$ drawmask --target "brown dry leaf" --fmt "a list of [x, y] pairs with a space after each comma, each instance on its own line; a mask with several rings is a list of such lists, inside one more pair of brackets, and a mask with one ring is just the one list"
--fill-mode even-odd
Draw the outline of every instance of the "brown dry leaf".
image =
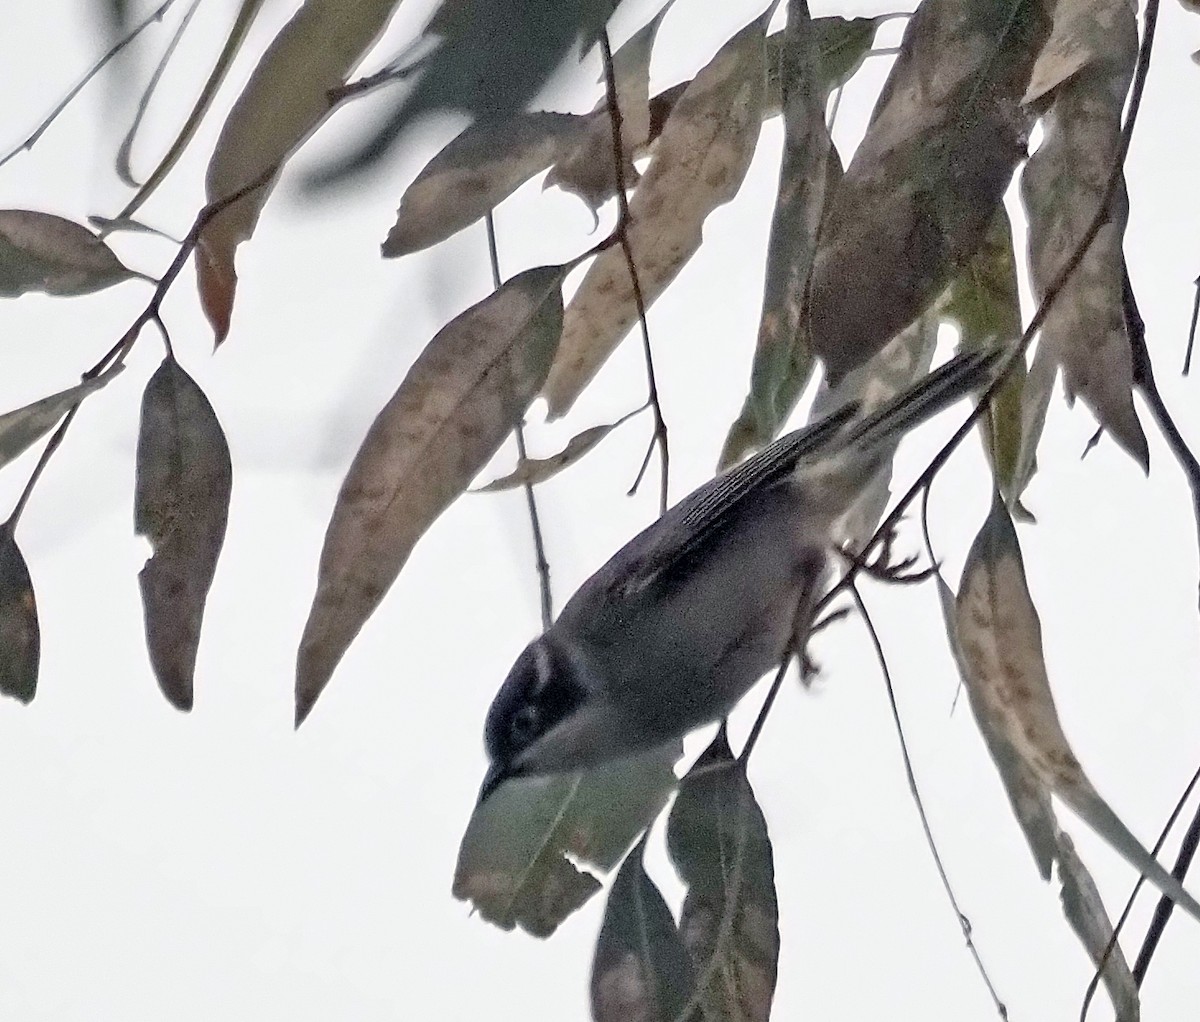
[[[1033, 769], [1021, 758], [1003, 727], [996, 727], [997, 720], [978, 707], [973, 691], [969, 688], [972, 711], [1006, 792], [1011, 807], [1025, 837], [1043, 881], [1049, 881], [1057, 861], [1064, 915], [1095, 964], [1100, 964], [1113, 930], [1091, 875], [1079, 857], [1069, 836], [1059, 828], [1051, 799], [1051, 791]], [[1140, 1012], [1138, 995], [1121, 948], [1115, 945], [1106, 963], [1103, 978], [1120, 1022], [1137, 1022]], [[949, 644], [962, 679], [967, 683], [968, 669], [957, 634], [955, 594], [938, 572], [936, 582]]]
[[283, 163], [331, 113], [327, 91], [342, 84], [382, 32], [400, 0], [307, 0], [267, 48], [223, 126], [206, 174], [206, 196], [210, 203], [234, 194], [274, 168], [271, 180], [222, 211], [204, 230], [197, 249], [198, 288], [204, 310], [219, 345], [228, 334], [237, 280], [235, 261], [237, 245], [250, 238]]
[[474, 492], [496, 492], [544, 482], [579, 460], [589, 452], [611, 432], [630, 417], [626, 416], [617, 421], [588, 428], [571, 438], [562, 450], [546, 458], [529, 458], [519, 463], [514, 471], [487, 484]]
[[656, 819], [677, 782], [672, 766], [682, 753], [682, 745], [676, 744], [613, 762], [580, 774], [517, 779], [506, 782], [474, 810], [461, 843], [453, 885], [453, 897], [470, 902], [485, 920], [509, 931], [516, 925], [535, 936], [546, 937], [598, 890], [600, 882], [576, 863], [608, 871], [614, 867], [636, 836]]
[[[621, 148], [624, 159], [624, 180], [628, 188], [636, 184], [639, 176], [632, 159], [646, 150], [651, 138], [651, 120], [649, 87], [652, 50], [659, 27], [675, 1], [668, 0], [656, 16], [613, 53], [613, 71], [621, 128]], [[616, 192], [612, 125], [608, 115], [607, 98], [605, 94], [596, 104], [591, 115], [586, 120], [586, 129], [582, 139], [562, 154], [546, 176], [544, 187], [556, 185], [565, 191], [579, 196], [594, 212]], [[606, 78], [602, 73], [600, 80], [603, 87]]]
[[820, 39], [805, 3], [791, 2], [779, 56], [785, 135], [780, 177], [767, 252], [763, 303], [751, 375], [750, 390], [740, 414], [731, 427], [718, 462], [721, 469], [742, 459], [750, 450], [760, 448], [775, 437], [794, 408], [812, 372], [813, 358], [802, 315], [826, 197], [841, 177], [842, 167], [824, 120], [828, 88], [821, 71]]
[[1050, 27], [1049, 0], [1017, 0], [1014, 4], [988, 0], [925, 0], [909, 21], [899, 55], [874, 110], [870, 126], [834, 196], [822, 234], [813, 275], [810, 312], [812, 343], [834, 381], [866, 360], [931, 304], [980, 245], [1016, 166], [1024, 154], [1028, 115], [1017, 105]]
[[609, 897], [594, 956], [590, 986], [591, 1012], [593, 1022], [673, 1022], [683, 1013], [692, 990], [693, 977], [687, 951], [663, 896], [646, 872], [643, 861], [646, 841], [644, 837], [627, 857], [619, 871]]
[[667, 837], [669, 856], [688, 889], [678, 926], [692, 960], [700, 988], [694, 996], [706, 1019], [765, 1022], [769, 1020], [777, 978], [780, 941], [772, 848], [764, 816], [745, 773], [745, 765], [734, 759], [724, 727], [683, 779], [668, 822]]
[[304, 720], [348, 647], [398, 575], [418, 539], [489, 461], [542, 385], [560, 338], [562, 323], [561, 282], [574, 264], [537, 267], [515, 276], [497, 291], [453, 320], [430, 341], [372, 425], [344, 480], [326, 535], [318, 572], [318, 588], [299, 649], [296, 682], [296, 724]]
[[32, 210], [0, 209], [0, 297], [16, 297], [24, 293], [39, 292], [59, 296], [75, 296], [93, 292], [135, 277], [153, 282], [153, 278], [126, 267], [103, 241], [82, 225], [56, 215]]
[[40, 632], [35, 597], [27, 566], [13, 536], [11, 524], [0, 525], [0, 693], [29, 704], [36, 692], [40, 653]]
[[997, 494], [989, 515], [971, 547], [957, 600], [954, 632], [962, 655], [960, 665], [975, 717], [984, 733], [999, 737], [1025, 768], [1173, 901], [1200, 920], [1200, 905], [1150, 854], [1096, 791], [1073, 753], [1059, 721], [1044, 662], [1039, 618], [1028, 589], [1017, 535], [1002, 498]]
[[1060, 894], [1064, 915], [1096, 966], [1104, 962], [1102, 978], [1114, 1008], [1116, 1022], [1140, 1022], [1140, 997], [1138, 987], [1119, 944], [1107, 951], [1113, 934], [1113, 927], [1093, 878], [1080, 858], [1069, 835], [1061, 831], [1058, 835], [1058, 856], [1059, 876], [1062, 887]]
[[[760, 17], [734, 36], [694, 78], [674, 108], [659, 139], [655, 156], [630, 203], [629, 239], [643, 296], [648, 307], [664, 291], [701, 244], [703, 223], [711, 211], [734, 197], [748, 169], [759, 133], [764, 85], [764, 20]], [[551, 418], [563, 415], [637, 320], [632, 284], [621, 247], [615, 244], [596, 257], [567, 309], [560, 351], [544, 390]]]
[[383, 257], [398, 257], [432, 246], [483, 217], [532, 176], [550, 164], [557, 155], [572, 148], [588, 120], [580, 115], [541, 112], [521, 114], [504, 121], [487, 120], [475, 122], [440, 151], [422, 170], [403, 194], [396, 221], [382, 245]]
[[118, 363], [101, 375], [80, 384], [17, 409], [0, 415], [0, 467], [12, 461], [48, 432], [72, 407], [84, 399], [87, 395], [104, 386], [122, 370], [123, 366]]
[[[1123, 102], [1132, 77], [1138, 46], [1136, 17], [1126, 0], [1090, 0], [1059, 5], [1051, 45], [1054, 56], [1065, 50], [1072, 58], [1048, 61], [1058, 72], [1079, 65], [1061, 84], [1050, 74], [1038, 100], [1053, 100], [1044, 120], [1045, 137], [1022, 173], [1022, 196], [1029, 219], [1029, 250], [1034, 291], [1039, 299], [1077, 247], [1096, 214], [1119, 148]], [[1062, 367], [1068, 401], [1079, 395], [1121, 447], [1148, 472], [1149, 449], [1132, 400], [1133, 370], [1121, 299], [1124, 270], [1123, 241], [1129, 203], [1123, 179], [1110, 203], [1108, 216], [1082, 261], [1053, 302], [1041, 329], [1038, 356]]]
[[193, 678], [205, 604], [225, 537], [232, 483], [232, 467], [227, 442], [210, 402], [196, 383], [169, 354], [147, 384], [142, 403], [135, 490], [135, 531], [149, 540], [154, 551], [139, 574], [149, 655], [156, 678], [167, 700], [179, 710], [190, 711], [193, 701]]

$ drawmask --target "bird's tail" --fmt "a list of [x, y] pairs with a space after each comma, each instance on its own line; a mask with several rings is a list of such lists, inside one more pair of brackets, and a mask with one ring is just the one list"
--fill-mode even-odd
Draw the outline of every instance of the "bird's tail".
[[966, 396], [991, 384], [1002, 351], [961, 353], [927, 375], [876, 412], [846, 427], [841, 440], [846, 447], [862, 451], [873, 451], [887, 444], [896, 442], [910, 430]]

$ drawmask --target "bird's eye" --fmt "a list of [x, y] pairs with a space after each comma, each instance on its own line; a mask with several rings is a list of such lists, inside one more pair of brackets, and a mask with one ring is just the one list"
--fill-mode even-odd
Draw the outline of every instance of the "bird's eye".
[[540, 717], [537, 707], [531, 704], [526, 704], [514, 713], [510, 723], [510, 735], [513, 744], [518, 747], [523, 747], [531, 741], [537, 733]]

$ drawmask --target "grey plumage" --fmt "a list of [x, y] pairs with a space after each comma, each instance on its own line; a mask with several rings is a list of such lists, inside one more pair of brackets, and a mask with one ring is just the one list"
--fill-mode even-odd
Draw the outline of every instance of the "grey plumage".
[[990, 380], [996, 354], [959, 355], [872, 415], [860, 418], [854, 405], [843, 407], [812, 426], [787, 434], [751, 458], [691, 493], [628, 543], [581, 586], [546, 633], [528, 645], [508, 675], [488, 712], [484, 740], [492, 763], [480, 799], [507, 777], [578, 770], [664, 743], [727, 714], [753, 684], [780, 661], [790, 643], [800, 651], [826, 580], [834, 524], [849, 508], [861, 484], [890, 458], [899, 439], [913, 427]]

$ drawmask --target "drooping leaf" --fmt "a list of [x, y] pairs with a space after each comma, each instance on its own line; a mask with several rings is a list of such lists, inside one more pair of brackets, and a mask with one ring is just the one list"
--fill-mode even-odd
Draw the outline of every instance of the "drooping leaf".
[[549, 479], [579, 460], [589, 452], [611, 432], [631, 416], [627, 416], [614, 422], [591, 427], [572, 437], [561, 451], [542, 459], [529, 458], [519, 463], [516, 470], [480, 488], [475, 492], [494, 492], [508, 490], [527, 485], [536, 485]]
[[40, 654], [40, 632], [35, 598], [31, 580], [25, 561], [15, 541], [10, 523], [0, 527], [0, 693], [28, 703], [35, 697]]
[[74, 296], [94, 292], [132, 278], [154, 281], [150, 277], [126, 267], [106, 244], [84, 226], [56, 215], [32, 210], [0, 209], [0, 297], [16, 297], [24, 293], [39, 292], [60, 296]]
[[[209, 109], [265, 0], [243, 0], [220, 53], [185, 122], [164, 155], [144, 183], [117, 216], [111, 219], [119, 221], [128, 221], [164, 180], [190, 142]], [[132, 146], [133, 128], [129, 139]]]
[[802, 317], [821, 219], [828, 193], [840, 177], [842, 167], [825, 123], [826, 88], [821, 73], [817, 33], [805, 2], [791, 1], [779, 59], [785, 135], [778, 190], [767, 251], [764, 296], [749, 390], [744, 406], [729, 432], [718, 464], [724, 468], [772, 440], [789, 417], [811, 375], [813, 359]]
[[460, 848], [453, 886], [454, 897], [470, 902], [485, 920], [507, 930], [517, 926], [536, 936], [546, 937], [600, 888], [599, 881], [575, 862], [610, 871], [636, 838], [656, 818], [677, 782], [672, 768], [683, 749], [677, 744], [611, 763], [582, 774], [509, 780], [472, 813]]
[[415, 119], [435, 111], [464, 111], [476, 119], [506, 120], [522, 110], [579, 39], [589, 47], [611, 16], [617, 0], [574, 0], [568, 3], [514, 3], [510, 0], [444, 0], [425, 29], [426, 42], [437, 40], [435, 48], [413, 65], [420, 75], [415, 86], [402, 97], [368, 140], [344, 158], [312, 178], [316, 186], [338, 182], [379, 162], [392, 148]]
[[419, 537], [463, 491], [496, 451], [542, 385], [562, 333], [562, 281], [573, 264], [537, 267], [515, 276], [500, 289], [450, 322], [430, 341], [372, 425], [346, 476], [328, 528], [319, 566], [317, 591], [299, 650], [296, 683], [296, 720], [302, 723], [348, 646], [398, 575]]
[[[1013, 345], [1022, 334], [1022, 325], [1015, 258], [1009, 216], [1001, 205], [979, 248], [943, 293], [936, 306], [940, 315], [958, 328], [960, 335], [960, 349], [966, 351], [992, 350]], [[1018, 466], [1024, 439], [1024, 427], [1022, 393], [1026, 375], [1024, 362], [1018, 362], [993, 399], [980, 425], [994, 478], [1010, 506], [1019, 509]], [[1022, 488], [1029, 480], [1021, 479]]]
[[92, 392], [104, 386], [123, 369], [123, 365], [117, 364], [101, 375], [68, 389], [39, 400], [23, 407], [0, 415], [0, 468], [15, 459], [49, 431], [71, 408]]
[[232, 467], [227, 441], [213, 409], [203, 391], [169, 354], [147, 384], [143, 397], [137, 455], [134, 521], [136, 533], [149, 539], [153, 553], [138, 575], [151, 665], [163, 694], [176, 709], [190, 710], [193, 703], [193, 679], [204, 609], [225, 535], [232, 484]]
[[[1040, 299], [1080, 243], [1098, 211], [1119, 148], [1123, 105], [1136, 62], [1138, 42], [1135, 12], [1125, 0], [1078, 0], [1058, 5], [1048, 56], [1038, 63], [1050, 65], [1035, 97], [1038, 104], [1052, 103], [1044, 118], [1045, 137], [1022, 173], [1022, 196], [1029, 218], [1030, 264], [1035, 295]], [[1038, 352], [1062, 368], [1069, 401], [1080, 396], [1119, 445], [1148, 472], [1149, 449], [1132, 400], [1132, 359], [1122, 308], [1123, 237], [1128, 214], [1128, 200], [1122, 179], [1108, 207], [1107, 218], [1082, 261], [1053, 302], [1042, 327]], [[1072, 68], [1074, 72], [1059, 82], [1062, 71]]]
[[934, 300], [980, 245], [1024, 149], [1028, 119], [1017, 106], [1050, 25], [1047, 0], [925, 0], [909, 21], [898, 58], [877, 103], [869, 127], [830, 206], [814, 268], [810, 314], [813, 345], [834, 381], [867, 359]]
[[590, 988], [593, 1022], [671, 1022], [678, 1018], [690, 995], [693, 978], [687, 951], [661, 893], [645, 871], [643, 861], [645, 837], [627, 857], [619, 871], [608, 900], [594, 959]]
[[1119, 945], [1115, 945], [1105, 959], [1105, 954], [1113, 934], [1113, 927], [1093, 878], [1079, 857], [1068, 834], [1060, 831], [1058, 835], [1058, 864], [1064, 915], [1096, 966], [1104, 962], [1102, 977], [1115, 1011], [1116, 1022], [1137, 1022], [1140, 1018], [1140, 999], [1137, 985]]
[[582, 132], [586, 119], [578, 114], [544, 113], [525, 113], [503, 120], [482, 120], [474, 123], [443, 149], [425, 166], [402, 196], [395, 223], [381, 247], [384, 257], [399, 257], [436, 244], [484, 216], [532, 176], [550, 164], [557, 154], [568, 151]]
[[[734, 197], [748, 169], [760, 129], [764, 79], [763, 46], [764, 20], [760, 17], [734, 36], [694, 78], [674, 108], [657, 143], [656, 153], [631, 201], [628, 236], [642, 294], [648, 307], [666, 289], [701, 243], [703, 223], [711, 211]], [[545, 388], [551, 417], [562, 416], [637, 320], [633, 288], [622, 247], [614, 244], [595, 258], [566, 312], [561, 349]]]
[[[624, 160], [624, 183], [632, 188], [640, 177], [632, 161], [644, 151], [651, 141], [650, 80], [650, 63], [655, 38], [663, 20], [675, 1], [667, 0], [657, 15], [614, 52], [612, 61], [617, 105], [620, 115], [621, 149]], [[595, 212], [615, 191], [616, 179], [612, 128], [605, 91], [595, 106], [580, 140], [558, 158], [545, 179], [544, 187], [556, 185], [566, 192], [577, 195]], [[605, 86], [605, 75], [601, 73], [600, 84]]]
[[250, 238], [282, 165], [332, 111], [326, 93], [345, 79], [382, 32], [399, 0], [307, 0], [268, 46], [223, 126], [206, 174], [206, 195], [209, 202], [225, 199], [272, 171], [271, 179], [221, 212], [206, 226], [197, 249], [198, 284], [202, 305], [219, 344], [227, 337], [237, 281], [235, 256], [238, 245]]
[[956, 633], [961, 650], [964, 679], [974, 713], [983, 731], [1001, 735], [1016, 757], [1046, 787], [1172, 900], [1200, 920], [1200, 906], [1143, 846], [1097, 792], [1072, 751], [1057, 716], [1043, 657], [1040, 622], [1028, 590], [1017, 535], [1002, 498], [997, 494], [990, 513], [971, 548], [957, 599]]
[[723, 727], [683, 780], [668, 822], [668, 851], [679, 875], [688, 888], [679, 927], [693, 962], [698, 984], [697, 998], [705, 1018], [746, 1022], [768, 1022], [777, 976], [779, 950], [778, 911], [773, 869], [773, 857], [765, 820], [741, 764], [733, 758]]

